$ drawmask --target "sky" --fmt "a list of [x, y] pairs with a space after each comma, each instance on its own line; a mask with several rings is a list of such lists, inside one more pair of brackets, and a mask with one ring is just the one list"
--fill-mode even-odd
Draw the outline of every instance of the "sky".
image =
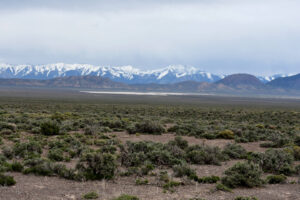
[[279, 73], [300, 73], [300, 0], [294, 0], [83, 0], [0, 0], [0, 63], [19, 64], [45, 64], [58, 62], [116, 66], [125, 65], [131, 65], [143, 70], [159, 68], [174, 64], [190, 65], [203, 70], [217, 74], [248, 73], [259, 75], [269, 75]]

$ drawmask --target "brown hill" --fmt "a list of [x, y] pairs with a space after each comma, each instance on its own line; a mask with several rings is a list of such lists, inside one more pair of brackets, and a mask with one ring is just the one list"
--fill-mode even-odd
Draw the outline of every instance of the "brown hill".
[[264, 87], [264, 85], [259, 79], [252, 75], [248, 74], [232, 74], [234, 75], [230, 75], [221, 80], [215, 83], [220, 84], [234, 88], [245, 89], [260, 89]]

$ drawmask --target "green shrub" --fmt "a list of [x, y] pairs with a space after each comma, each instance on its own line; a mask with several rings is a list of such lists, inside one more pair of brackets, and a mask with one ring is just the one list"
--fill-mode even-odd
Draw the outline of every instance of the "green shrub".
[[141, 171], [142, 175], [148, 175], [149, 172], [155, 169], [155, 166], [150, 162], [148, 161], [147, 160], [141, 168]]
[[260, 146], [262, 147], [269, 148], [278, 148], [283, 147], [291, 143], [292, 142], [289, 136], [288, 136], [284, 134], [278, 133], [274, 133], [276, 134], [273, 134], [267, 139], [273, 142], [262, 143]]
[[294, 140], [294, 144], [298, 146], [300, 146], [300, 135], [297, 135]]
[[54, 169], [54, 164], [48, 161], [42, 160], [38, 161], [40, 162], [33, 164], [32, 162], [32, 166], [23, 170], [24, 175], [25, 174], [29, 174], [31, 173], [36, 175], [45, 176], [50, 176], [54, 174], [53, 167]]
[[217, 138], [218, 136], [218, 138], [229, 139], [234, 139], [234, 132], [230, 130], [225, 130], [218, 132]]
[[80, 172], [84, 174], [85, 178], [88, 180], [94, 180], [111, 179], [114, 177], [116, 169], [117, 169], [116, 157], [114, 155], [107, 153], [94, 152], [92, 153], [88, 153], [82, 156], [79, 162], [76, 167]]
[[149, 181], [147, 180], [149, 179], [143, 179], [137, 178], [136, 181], [136, 185], [147, 185]]
[[237, 197], [233, 200], [259, 200], [255, 197], [248, 197], [238, 196], [240, 197]]
[[220, 183], [216, 185], [216, 190], [218, 190], [228, 192], [232, 192], [232, 190], [228, 187]]
[[16, 156], [23, 157], [23, 158], [27, 156], [34, 155], [38, 155], [42, 153], [42, 148], [40, 143], [36, 141], [29, 141], [31, 142], [17, 143], [15, 144], [13, 148], [14, 155]]
[[159, 135], [165, 131], [162, 125], [157, 122], [149, 121], [147, 119], [147, 121], [135, 124], [134, 127], [131, 127], [127, 128], [127, 130], [129, 134], [142, 133], [152, 134]]
[[168, 144], [172, 146], [176, 146], [180, 148], [181, 149], [186, 149], [188, 146], [188, 142], [185, 140], [181, 138], [183, 137], [178, 136], [177, 135], [173, 141], [169, 141], [169, 142]]
[[64, 152], [60, 149], [51, 149], [48, 154], [48, 158], [55, 161], [63, 161], [64, 159]]
[[46, 122], [45, 122], [40, 125], [40, 130], [43, 135], [49, 135], [47, 136], [58, 135], [59, 133], [59, 127], [56, 122], [50, 121]]
[[296, 160], [300, 160], [300, 146], [293, 146], [293, 151], [294, 159]]
[[2, 149], [2, 152], [5, 157], [9, 159], [12, 159], [14, 155], [14, 151], [13, 148], [12, 148], [8, 146], [4, 146]]
[[184, 164], [179, 164], [181, 165], [177, 165], [173, 166], [174, 176], [177, 177], [181, 177], [186, 176], [191, 179], [194, 180], [198, 180], [198, 178], [194, 169], [191, 169], [188, 165]]
[[222, 183], [227, 186], [231, 188], [242, 187], [253, 187], [260, 186], [263, 184], [263, 180], [261, 178], [262, 172], [261, 168], [257, 165], [253, 163], [237, 163], [232, 167], [226, 170], [225, 173], [226, 176], [222, 178]]
[[206, 177], [202, 177], [198, 179], [198, 182], [201, 183], [206, 183], [210, 184], [218, 182], [220, 179], [218, 176], [204, 176]]
[[13, 134], [13, 131], [9, 129], [3, 129], [0, 131], [0, 135], [9, 135]]
[[226, 145], [223, 150], [223, 154], [227, 155], [230, 158], [237, 159], [241, 159], [246, 157], [247, 152], [241, 145], [229, 143], [229, 144]]
[[114, 200], [139, 200], [139, 198], [135, 196], [124, 194], [122, 194], [122, 195], [118, 197], [113, 199]]
[[12, 171], [18, 172], [22, 172], [24, 167], [21, 163], [17, 162], [13, 162], [11, 165]]
[[6, 161], [6, 157], [4, 157], [4, 156], [0, 154], [0, 173], [9, 171], [13, 170], [11, 168], [11, 164], [10, 164]]
[[84, 133], [86, 135], [95, 135], [97, 131], [97, 127], [95, 126], [87, 126], [86, 128], [85, 126]]
[[177, 187], [183, 184], [180, 182], [174, 181], [170, 181], [166, 183], [163, 185], [163, 188], [167, 190], [171, 189], [175, 187]]
[[282, 175], [271, 175], [267, 176], [266, 181], [266, 182], [270, 184], [274, 184], [285, 183], [287, 178], [286, 176], [281, 174]]
[[194, 145], [187, 148], [186, 153], [186, 160], [191, 163], [196, 164], [205, 164], [220, 165], [220, 162], [224, 160], [224, 156], [222, 153], [220, 148], [218, 147], [214, 147], [203, 145], [202, 146], [198, 145]]
[[0, 175], [0, 186], [11, 186], [16, 184], [16, 182], [12, 176], [8, 176], [1, 174]]
[[[145, 141], [139, 142], [129, 142], [129, 140], [126, 144], [126, 147], [122, 147], [121, 154], [121, 161], [122, 165], [126, 166], [126, 167], [141, 166], [145, 163], [150, 163], [154, 165], [161, 166], [172, 166], [176, 164], [178, 164], [182, 162], [175, 154], [175, 152], [170, 151], [169, 146], [168, 144], [164, 144]], [[183, 151], [178, 148], [179, 147], [176, 148], [180, 150], [181, 151]]]
[[0, 130], [7, 129], [13, 131], [11, 132], [15, 132], [17, 128], [17, 126], [15, 124], [3, 122], [0, 122]]
[[87, 193], [84, 195], [83, 196], [84, 199], [96, 199], [100, 196], [95, 192], [91, 192]]
[[159, 176], [159, 180], [163, 182], [168, 183], [170, 180], [170, 178], [167, 172], [168, 171], [160, 171]]
[[296, 166], [295, 167], [295, 174], [300, 175], [300, 164]]
[[262, 154], [260, 160], [259, 158], [259, 163], [261, 163], [262, 169], [266, 172], [268, 172], [278, 174], [290, 175], [293, 171], [291, 165], [293, 161], [293, 157], [292, 154], [284, 150], [273, 149], [269, 149], [271, 150], [267, 150], [264, 154]]

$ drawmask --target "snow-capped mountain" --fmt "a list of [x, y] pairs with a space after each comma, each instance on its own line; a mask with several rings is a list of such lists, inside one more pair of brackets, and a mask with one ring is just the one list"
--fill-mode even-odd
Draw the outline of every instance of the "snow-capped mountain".
[[259, 76], [257, 77], [261, 82], [266, 83], [267, 83], [278, 78], [289, 77], [289, 76], [293, 76], [295, 74], [274, 74], [276, 75], [268, 76]]
[[[223, 79], [226, 75], [217, 75], [202, 71], [192, 66], [176, 65], [171, 65], [160, 69], [143, 71], [131, 66], [116, 66], [112, 67], [106, 66], [97, 66], [86, 64], [75, 64], [55, 63], [57, 64], [35, 65], [16, 65], [0, 64], [0, 78], [8, 78], [31, 79], [40, 79], [40, 80], [57, 78], [58, 77], [81, 76], [88, 76], [86, 75], [95, 76], [106, 77], [114, 81], [130, 84], [146, 84], [151, 83], [164, 84], [175, 83], [185, 81], [207, 82], [211, 83]], [[256, 76], [262, 83], [267, 83], [277, 78], [290, 76], [293, 74], [278, 74], [271, 76]]]
[[38, 65], [16, 65], [0, 64], [0, 78], [9, 78], [32, 79], [50, 79], [58, 77], [75, 76], [85, 76], [89, 75], [94, 76], [98, 76], [110, 78], [111, 80], [125, 83], [130, 84], [138, 84], [157, 83], [161, 84], [174, 83], [184, 81], [213, 82], [217, 81], [223, 78], [224, 76], [217, 75], [205, 72], [198, 69], [194, 67], [189, 66], [177, 65], [169, 66], [165, 68], [154, 70], [142, 71], [138, 69], [131, 66], [107, 67], [109, 66], [97, 66], [86, 64], [74, 64], [56, 63], [58, 64]]

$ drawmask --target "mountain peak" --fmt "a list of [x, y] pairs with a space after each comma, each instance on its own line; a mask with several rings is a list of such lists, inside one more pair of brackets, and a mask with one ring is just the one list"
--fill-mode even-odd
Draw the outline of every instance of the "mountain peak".
[[252, 75], [248, 74], [234, 74], [232, 75], [226, 76], [225, 78], [217, 82], [217, 83], [232, 87], [238, 88], [239, 87], [249, 87], [260, 88], [264, 86], [264, 84], [256, 77]]
[[78, 76], [84, 76], [88, 75], [93, 76], [98, 76], [110, 78], [111, 80], [125, 83], [130, 84], [138, 84], [157, 83], [162, 84], [173, 83], [190, 80], [194, 81], [203, 82], [213, 82], [221, 79], [222, 76], [215, 75], [208, 73], [202, 71], [196, 68], [191, 66], [179, 65], [170, 65], [164, 68], [154, 70], [142, 71], [130, 65], [124, 66], [115, 66], [111, 67], [107, 66], [97, 66], [86, 64], [74, 64], [56, 63], [51, 64], [39, 65], [14, 65], [0, 64], [0, 78], [9, 78], [32, 79], [50, 79], [59, 77]]

